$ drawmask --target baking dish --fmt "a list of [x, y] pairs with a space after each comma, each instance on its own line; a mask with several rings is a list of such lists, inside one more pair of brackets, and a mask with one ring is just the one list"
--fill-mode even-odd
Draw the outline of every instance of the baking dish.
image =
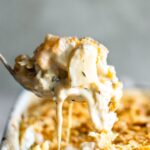
[[[40, 98], [39, 98], [30, 92], [25, 90], [20, 94], [20, 95], [17, 100], [16, 104], [15, 104], [13, 109], [10, 115], [8, 120], [8, 124], [4, 133], [4, 135], [1, 142], [1, 150], [19, 150], [19, 139], [18, 141], [19, 133], [19, 123], [21, 119], [21, 117], [23, 113], [31, 104], [36, 102], [40, 100]], [[139, 90], [147, 96], [150, 97], [150, 88], [149, 90], [148, 86], [139, 85], [138, 84], [139, 88], [131, 88], [127, 90], [136, 91], [134, 90], [138, 91]]]
[[37, 101], [41, 98], [39, 98], [32, 93], [28, 91], [24, 90], [19, 96], [16, 103], [13, 108], [8, 119], [8, 122], [5, 130], [4, 133], [1, 143], [0, 148], [2, 150], [19, 150], [19, 142], [18, 138], [19, 134], [19, 124], [21, 117], [22, 114], [28, 107], [29, 106], [36, 101]]

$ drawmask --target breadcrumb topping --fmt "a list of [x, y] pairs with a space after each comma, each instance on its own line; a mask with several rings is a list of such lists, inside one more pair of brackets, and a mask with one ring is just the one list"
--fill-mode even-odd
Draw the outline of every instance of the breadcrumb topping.
[[[105, 134], [105, 131], [101, 132], [95, 130], [92, 123], [88, 110], [88, 106], [86, 102], [80, 103], [82, 102], [73, 102], [73, 106], [72, 125], [71, 130], [70, 141], [68, 145], [66, 139], [67, 134], [68, 122], [68, 114], [70, 103], [66, 100], [63, 107], [63, 113], [64, 119], [63, 123], [62, 140], [61, 145], [62, 149], [75, 150], [81, 149], [82, 150], [86, 149], [95, 150], [103, 149], [104, 150], [150, 150], [150, 97], [146, 96], [140, 91], [131, 91], [133, 90], [124, 92], [123, 97], [121, 100], [121, 103], [117, 111], [118, 119], [113, 128], [113, 133], [109, 134]], [[49, 101], [48, 99], [40, 99], [42, 100], [30, 106], [26, 112], [22, 115], [22, 119], [20, 125], [20, 146], [22, 150], [26, 147], [31, 150], [57, 150], [56, 124], [57, 126], [55, 109], [56, 105], [53, 101]], [[115, 139], [112, 143], [102, 140], [104, 139], [109, 139], [111, 135]], [[28, 133], [31, 136], [28, 140]]]

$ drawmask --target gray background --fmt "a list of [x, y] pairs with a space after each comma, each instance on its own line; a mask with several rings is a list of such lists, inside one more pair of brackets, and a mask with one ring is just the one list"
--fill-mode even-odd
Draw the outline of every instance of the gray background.
[[[0, 51], [7, 59], [12, 64], [13, 64], [15, 56], [23, 53], [28, 54], [32, 54], [32, 52], [43, 39], [46, 34], [49, 33], [55, 34], [63, 36], [74, 35], [81, 37], [86, 36], [90, 36], [102, 42], [109, 49], [110, 53], [108, 59], [110, 64], [116, 65], [115, 66], [119, 77], [128, 77], [139, 83], [150, 83], [150, 11], [150, 0], [52, 0], [0, 0]], [[13, 79], [4, 68], [1, 64], [0, 66], [0, 138], [4, 128], [9, 111], [15, 101], [18, 94], [22, 89]]]

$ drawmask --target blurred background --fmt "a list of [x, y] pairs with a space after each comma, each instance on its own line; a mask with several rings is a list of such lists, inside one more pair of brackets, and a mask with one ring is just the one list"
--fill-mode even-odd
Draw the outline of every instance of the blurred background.
[[[16, 0], [11, 1], [9, 0], [0, 0], [0, 51], [13, 66], [15, 56], [23, 53], [26, 54], [32, 55], [33, 50], [42, 42], [46, 34], [50, 33], [62, 36], [73, 36], [75, 35], [79, 37], [89, 36], [103, 43], [110, 51], [108, 59], [109, 64], [115, 65], [118, 76], [122, 79], [128, 78], [141, 84], [150, 84], [150, 1], [136, 0], [81, 0], [28, 0], [24, 1]], [[3, 66], [0, 63], [0, 139], [6, 123], [7, 118], [12, 106], [16, 100], [17, 96], [21, 91], [22, 87], [16, 83]]]

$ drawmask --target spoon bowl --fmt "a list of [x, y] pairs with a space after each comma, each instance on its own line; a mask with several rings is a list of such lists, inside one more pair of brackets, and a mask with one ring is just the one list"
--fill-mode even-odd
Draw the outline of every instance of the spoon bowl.
[[0, 55], [0, 60], [4, 66], [17, 82], [24, 88], [32, 92], [38, 96], [40, 97], [51, 98], [52, 98], [52, 96], [50, 92], [50, 91], [45, 90], [45, 92], [43, 89], [37, 88], [38, 87], [34, 84], [37, 84], [35, 80], [34, 82], [35, 79], [31, 78], [27, 78], [27, 76], [23, 75], [21, 75], [17, 74], [13, 68], [8, 63], [4, 56], [1, 54]]

